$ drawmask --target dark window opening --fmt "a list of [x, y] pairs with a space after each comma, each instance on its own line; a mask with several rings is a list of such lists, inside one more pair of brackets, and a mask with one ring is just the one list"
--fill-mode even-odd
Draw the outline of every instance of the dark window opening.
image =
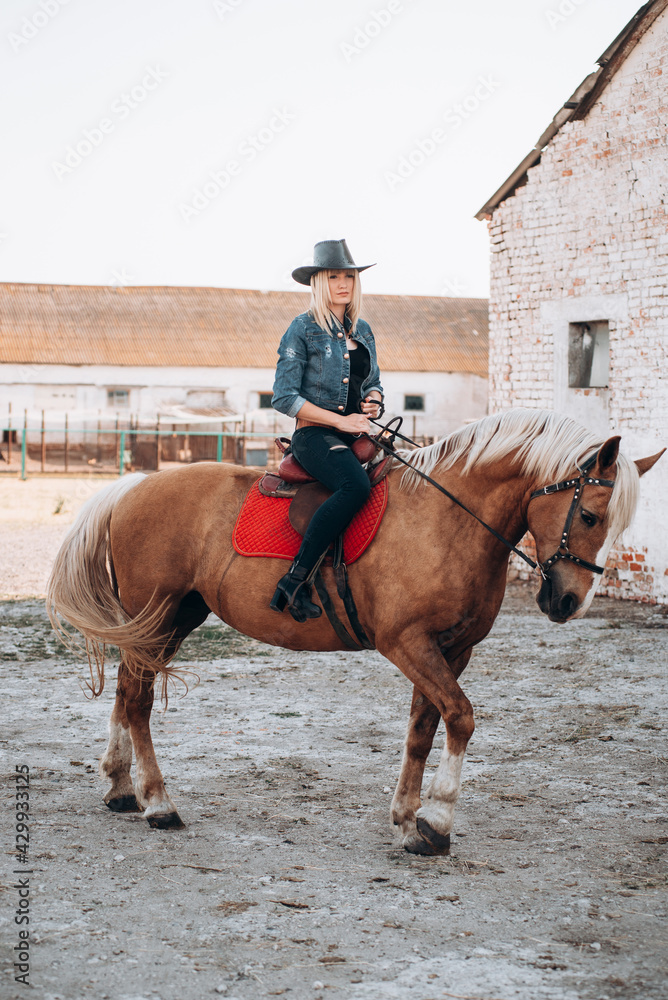
[[404, 400], [404, 411], [424, 411], [424, 396], [420, 395], [405, 395]]
[[111, 407], [125, 407], [129, 406], [129, 389], [111, 388], [107, 390], [107, 405]]
[[609, 321], [569, 323], [568, 366], [568, 387], [594, 387], [607, 388], [609, 381]]
[[270, 392], [259, 392], [259, 408], [272, 408], [272, 398], [273, 394]]

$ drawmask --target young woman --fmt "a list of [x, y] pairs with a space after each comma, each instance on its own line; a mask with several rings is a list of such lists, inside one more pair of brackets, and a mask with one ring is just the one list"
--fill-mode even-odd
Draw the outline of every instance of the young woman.
[[356, 435], [373, 432], [368, 417], [377, 417], [383, 396], [373, 334], [368, 324], [359, 317], [361, 298], [359, 272], [373, 265], [356, 266], [344, 240], [320, 241], [314, 248], [314, 265], [297, 268], [292, 274], [294, 280], [312, 287], [309, 311], [295, 318], [280, 341], [272, 404], [275, 409], [298, 420], [292, 442], [293, 454], [306, 471], [333, 492], [313, 516], [291, 569], [279, 582], [270, 606], [281, 613], [287, 605], [294, 619], [301, 622], [321, 615], [321, 608], [312, 602], [309, 575], [333, 540], [337, 538], [370, 495], [369, 479], [350, 447]]

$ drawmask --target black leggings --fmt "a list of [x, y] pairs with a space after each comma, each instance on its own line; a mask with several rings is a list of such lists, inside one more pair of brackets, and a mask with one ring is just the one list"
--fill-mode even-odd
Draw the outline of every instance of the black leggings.
[[307, 426], [297, 430], [292, 437], [292, 450], [296, 458], [306, 471], [333, 492], [315, 513], [308, 527], [297, 556], [300, 565], [310, 569], [314, 566], [320, 556], [342, 532], [369, 497], [371, 487], [367, 474], [349, 446], [355, 438], [324, 426]]

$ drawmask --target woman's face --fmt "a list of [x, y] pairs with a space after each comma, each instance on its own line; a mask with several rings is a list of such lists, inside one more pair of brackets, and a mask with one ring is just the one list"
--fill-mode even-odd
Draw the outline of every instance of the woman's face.
[[341, 304], [347, 304], [351, 302], [352, 298], [354, 283], [354, 272], [345, 270], [333, 270], [328, 272], [328, 282], [330, 302], [334, 305]]

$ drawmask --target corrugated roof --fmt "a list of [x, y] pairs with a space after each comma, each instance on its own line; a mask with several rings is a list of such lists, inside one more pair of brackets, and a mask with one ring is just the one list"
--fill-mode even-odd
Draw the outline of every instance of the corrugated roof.
[[533, 148], [492, 196], [476, 214], [475, 218], [482, 220], [491, 215], [493, 210], [525, 182], [528, 169], [540, 162], [543, 150], [566, 122], [583, 119], [610, 80], [639, 41], [656, 19], [668, 7], [668, 0], [652, 0], [641, 7], [596, 62], [600, 68], [588, 75], [560, 109]]
[[[181, 366], [274, 368], [279, 339], [295, 315], [305, 311], [310, 297], [305, 293], [192, 287], [125, 287], [48, 285], [0, 283], [0, 363], [33, 364]], [[381, 295], [364, 295], [363, 316], [370, 323], [376, 338], [381, 369], [400, 371], [460, 371], [486, 376], [488, 355], [488, 300], [484, 299]]]

